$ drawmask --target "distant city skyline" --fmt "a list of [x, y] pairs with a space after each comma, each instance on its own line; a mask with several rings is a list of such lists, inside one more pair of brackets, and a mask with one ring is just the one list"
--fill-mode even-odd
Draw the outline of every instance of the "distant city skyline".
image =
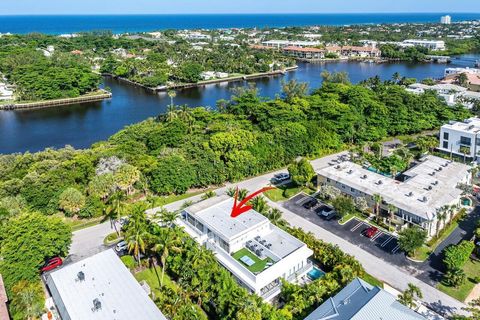
[[455, 1], [447, 0], [403, 0], [394, 2], [390, 1], [368, 0], [345, 0], [325, 1], [312, 3], [312, 0], [245, 0], [241, 1], [209, 0], [202, 1], [198, 0], [178, 0], [174, 1], [158, 0], [138, 0], [134, 1], [124, 0], [85, 0], [79, 1], [71, 0], [67, 2], [58, 0], [21, 0], [17, 1], [1, 1], [0, 6], [0, 15], [30, 15], [65, 14], [174, 14], [183, 13], [187, 14], [230, 13], [322, 13], [416, 13], [470, 13], [480, 12], [480, 0], [459, 0]]

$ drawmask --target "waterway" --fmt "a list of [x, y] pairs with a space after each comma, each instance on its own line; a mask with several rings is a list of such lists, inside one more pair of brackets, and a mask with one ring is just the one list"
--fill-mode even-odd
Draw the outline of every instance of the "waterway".
[[[166, 93], [150, 93], [141, 88], [119, 82], [111, 78], [105, 78], [104, 85], [111, 88], [113, 95], [111, 100], [74, 105], [31, 110], [0, 111], [0, 153], [33, 152], [52, 147], [58, 148], [69, 145], [79, 148], [85, 148], [98, 141], [104, 140], [127, 125], [133, 124], [165, 112], [170, 100]], [[364, 79], [378, 75], [384, 80], [390, 79], [396, 71], [403, 76], [423, 79], [428, 77], [439, 78], [443, 76], [446, 65], [440, 64], [421, 64], [399, 63], [378, 64], [363, 62], [331, 62], [322, 64], [314, 64], [300, 63], [298, 69], [285, 75], [253, 80], [262, 96], [275, 97], [281, 90], [281, 81], [293, 79], [309, 83], [312, 90], [322, 85], [320, 74], [324, 69], [333, 72], [344, 71], [348, 73], [351, 81], [356, 83]], [[231, 95], [231, 88], [248, 84], [243, 82], [213, 84], [208, 86], [189, 89], [178, 92], [174, 102], [178, 105], [205, 106], [215, 107], [216, 101], [220, 99], [229, 99]], [[473, 67], [475, 60], [480, 59], [480, 55], [465, 55], [454, 58], [450, 66]]]

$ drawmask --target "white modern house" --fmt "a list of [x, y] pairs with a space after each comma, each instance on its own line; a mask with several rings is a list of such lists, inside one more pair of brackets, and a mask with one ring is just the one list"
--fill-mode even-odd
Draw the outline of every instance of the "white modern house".
[[[403, 228], [409, 225], [415, 225], [425, 229], [430, 237], [436, 234], [437, 228], [437, 218], [440, 211], [446, 206], [459, 206], [462, 199], [462, 191], [458, 187], [459, 183], [469, 184], [471, 180], [471, 175], [469, 171], [469, 166], [434, 156], [426, 156], [418, 163], [400, 175], [397, 179], [377, 173], [371, 169], [349, 161], [322, 169], [317, 172], [319, 186], [328, 185], [336, 187], [344, 194], [354, 198], [363, 197], [372, 209], [375, 205], [374, 196], [379, 194], [382, 198], [381, 209], [383, 213], [387, 213], [389, 204], [399, 209], [395, 213], [396, 224]], [[440, 224], [440, 228], [445, 227]]]
[[87, 319], [96, 320], [150, 320], [154, 319], [167, 320], [150, 298], [147, 292], [133, 276], [113, 250], [109, 249], [90, 257], [72, 264], [67, 265], [43, 276], [44, 280], [55, 306], [55, 310], [52, 310], [55, 318], [59, 317], [63, 320], [83, 320]]
[[438, 51], [442, 51], [446, 50], [445, 42], [440, 40], [424, 40], [412, 39], [408, 39], [403, 41], [403, 44], [415, 46], [419, 46], [427, 48], [430, 50]]
[[234, 203], [234, 199], [226, 195], [205, 200], [183, 210], [177, 224], [184, 227], [185, 231], [199, 243], [213, 251], [219, 263], [225, 267], [236, 278], [239, 283], [268, 302], [281, 292], [281, 278], [294, 282], [302, 277], [312, 269], [313, 265], [309, 259], [313, 252], [302, 242], [274, 225], [265, 217], [254, 210], [250, 210], [235, 218], [230, 217]]
[[470, 159], [474, 160], [478, 160], [480, 153], [480, 119], [476, 117], [472, 117], [463, 121], [463, 122], [452, 121], [442, 126], [440, 130], [440, 144], [438, 149], [449, 154], [454, 154], [461, 157], [465, 156]]

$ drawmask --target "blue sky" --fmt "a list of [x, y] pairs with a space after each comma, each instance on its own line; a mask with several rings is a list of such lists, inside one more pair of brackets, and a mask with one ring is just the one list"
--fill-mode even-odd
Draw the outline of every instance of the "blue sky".
[[223, 0], [83, 0], [0, 0], [0, 15], [31, 14], [101, 14], [178, 13], [351, 13], [374, 12], [480, 12], [480, 0], [338, 0]]

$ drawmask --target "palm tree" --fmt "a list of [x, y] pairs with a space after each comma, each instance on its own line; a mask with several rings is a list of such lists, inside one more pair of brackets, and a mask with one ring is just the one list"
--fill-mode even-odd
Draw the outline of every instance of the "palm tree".
[[382, 202], [383, 198], [378, 194], [374, 194], [373, 197], [373, 199], [375, 203], [375, 210], [377, 223], [379, 222], [380, 218], [380, 205]]
[[389, 228], [391, 227], [391, 223], [394, 219], [395, 213], [398, 212], [398, 208], [395, 206], [391, 204], [388, 204], [389, 223]]
[[172, 90], [171, 90], [169, 91], [168, 92], [168, 96], [170, 97], [171, 103], [170, 105], [173, 109], [174, 105], [174, 98], [175, 98], [177, 94], [176, 95], [176, 91]]
[[129, 218], [129, 222], [126, 229], [125, 234], [125, 239], [127, 243], [128, 252], [136, 257], [138, 263], [140, 264], [140, 254], [145, 253], [146, 245], [146, 240], [150, 235], [148, 231], [148, 222], [146, 218], [145, 213], [146, 207], [142, 204], [135, 206]]
[[411, 283], [409, 283], [407, 288], [403, 293], [398, 295], [398, 301], [408, 307], [411, 308], [415, 306], [414, 300], [417, 299], [422, 299], [423, 295], [419, 287], [418, 287]]
[[116, 192], [110, 199], [108, 205], [104, 210], [105, 216], [109, 218], [111, 223], [112, 224], [118, 236], [120, 233], [117, 227], [117, 223], [126, 213], [126, 205], [124, 202], [125, 198], [123, 192]]
[[287, 225], [287, 221], [282, 217], [282, 213], [279, 209], [275, 208], [273, 208], [269, 211], [268, 216], [268, 217], [272, 224], [277, 225], [275, 226], [283, 227]]
[[392, 76], [392, 80], [396, 83], [397, 83], [400, 81], [401, 77], [402, 76], [398, 73], [400, 72], [395, 72]]
[[161, 210], [155, 213], [154, 220], [157, 220], [162, 223], [162, 224], [171, 228], [174, 226], [174, 222], [176, 221], [179, 216], [179, 212], [177, 211], [169, 211], [163, 208], [161, 208]]
[[469, 154], [470, 154], [470, 149], [469, 147], [461, 146], [459, 152], [463, 154], [463, 162], [466, 163], [466, 155]]
[[171, 105], [167, 107], [167, 111], [166, 120], [168, 121], [172, 121], [178, 118], [177, 110], [176, 106], [172, 105]]
[[178, 237], [177, 228], [171, 229], [162, 229], [158, 235], [155, 239], [157, 243], [154, 245], [152, 250], [160, 255], [160, 259], [162, 266], [162, 273], [160, 286], [163, 286], [164, 275], [167, 268], [167, 260], [170, 254], [170, 251], [179, 252], [181, 251], [181, 242], [180, 237]]
[[436, 236], [438, 237], [440, 229], [440, 225], [443, 224], [444, 226], [444, 222], [447, 216], [446, 215], [446, 211], [444, 206], [437, 211], [437, 221], [436, 232]]
[[258, 196], [254, 198], [250, 201], [250, 202], [254, 210], [260, 213], [265, 215], [267, 213], [268, 209], [268, 207], [267, 202], [263, 196]]

